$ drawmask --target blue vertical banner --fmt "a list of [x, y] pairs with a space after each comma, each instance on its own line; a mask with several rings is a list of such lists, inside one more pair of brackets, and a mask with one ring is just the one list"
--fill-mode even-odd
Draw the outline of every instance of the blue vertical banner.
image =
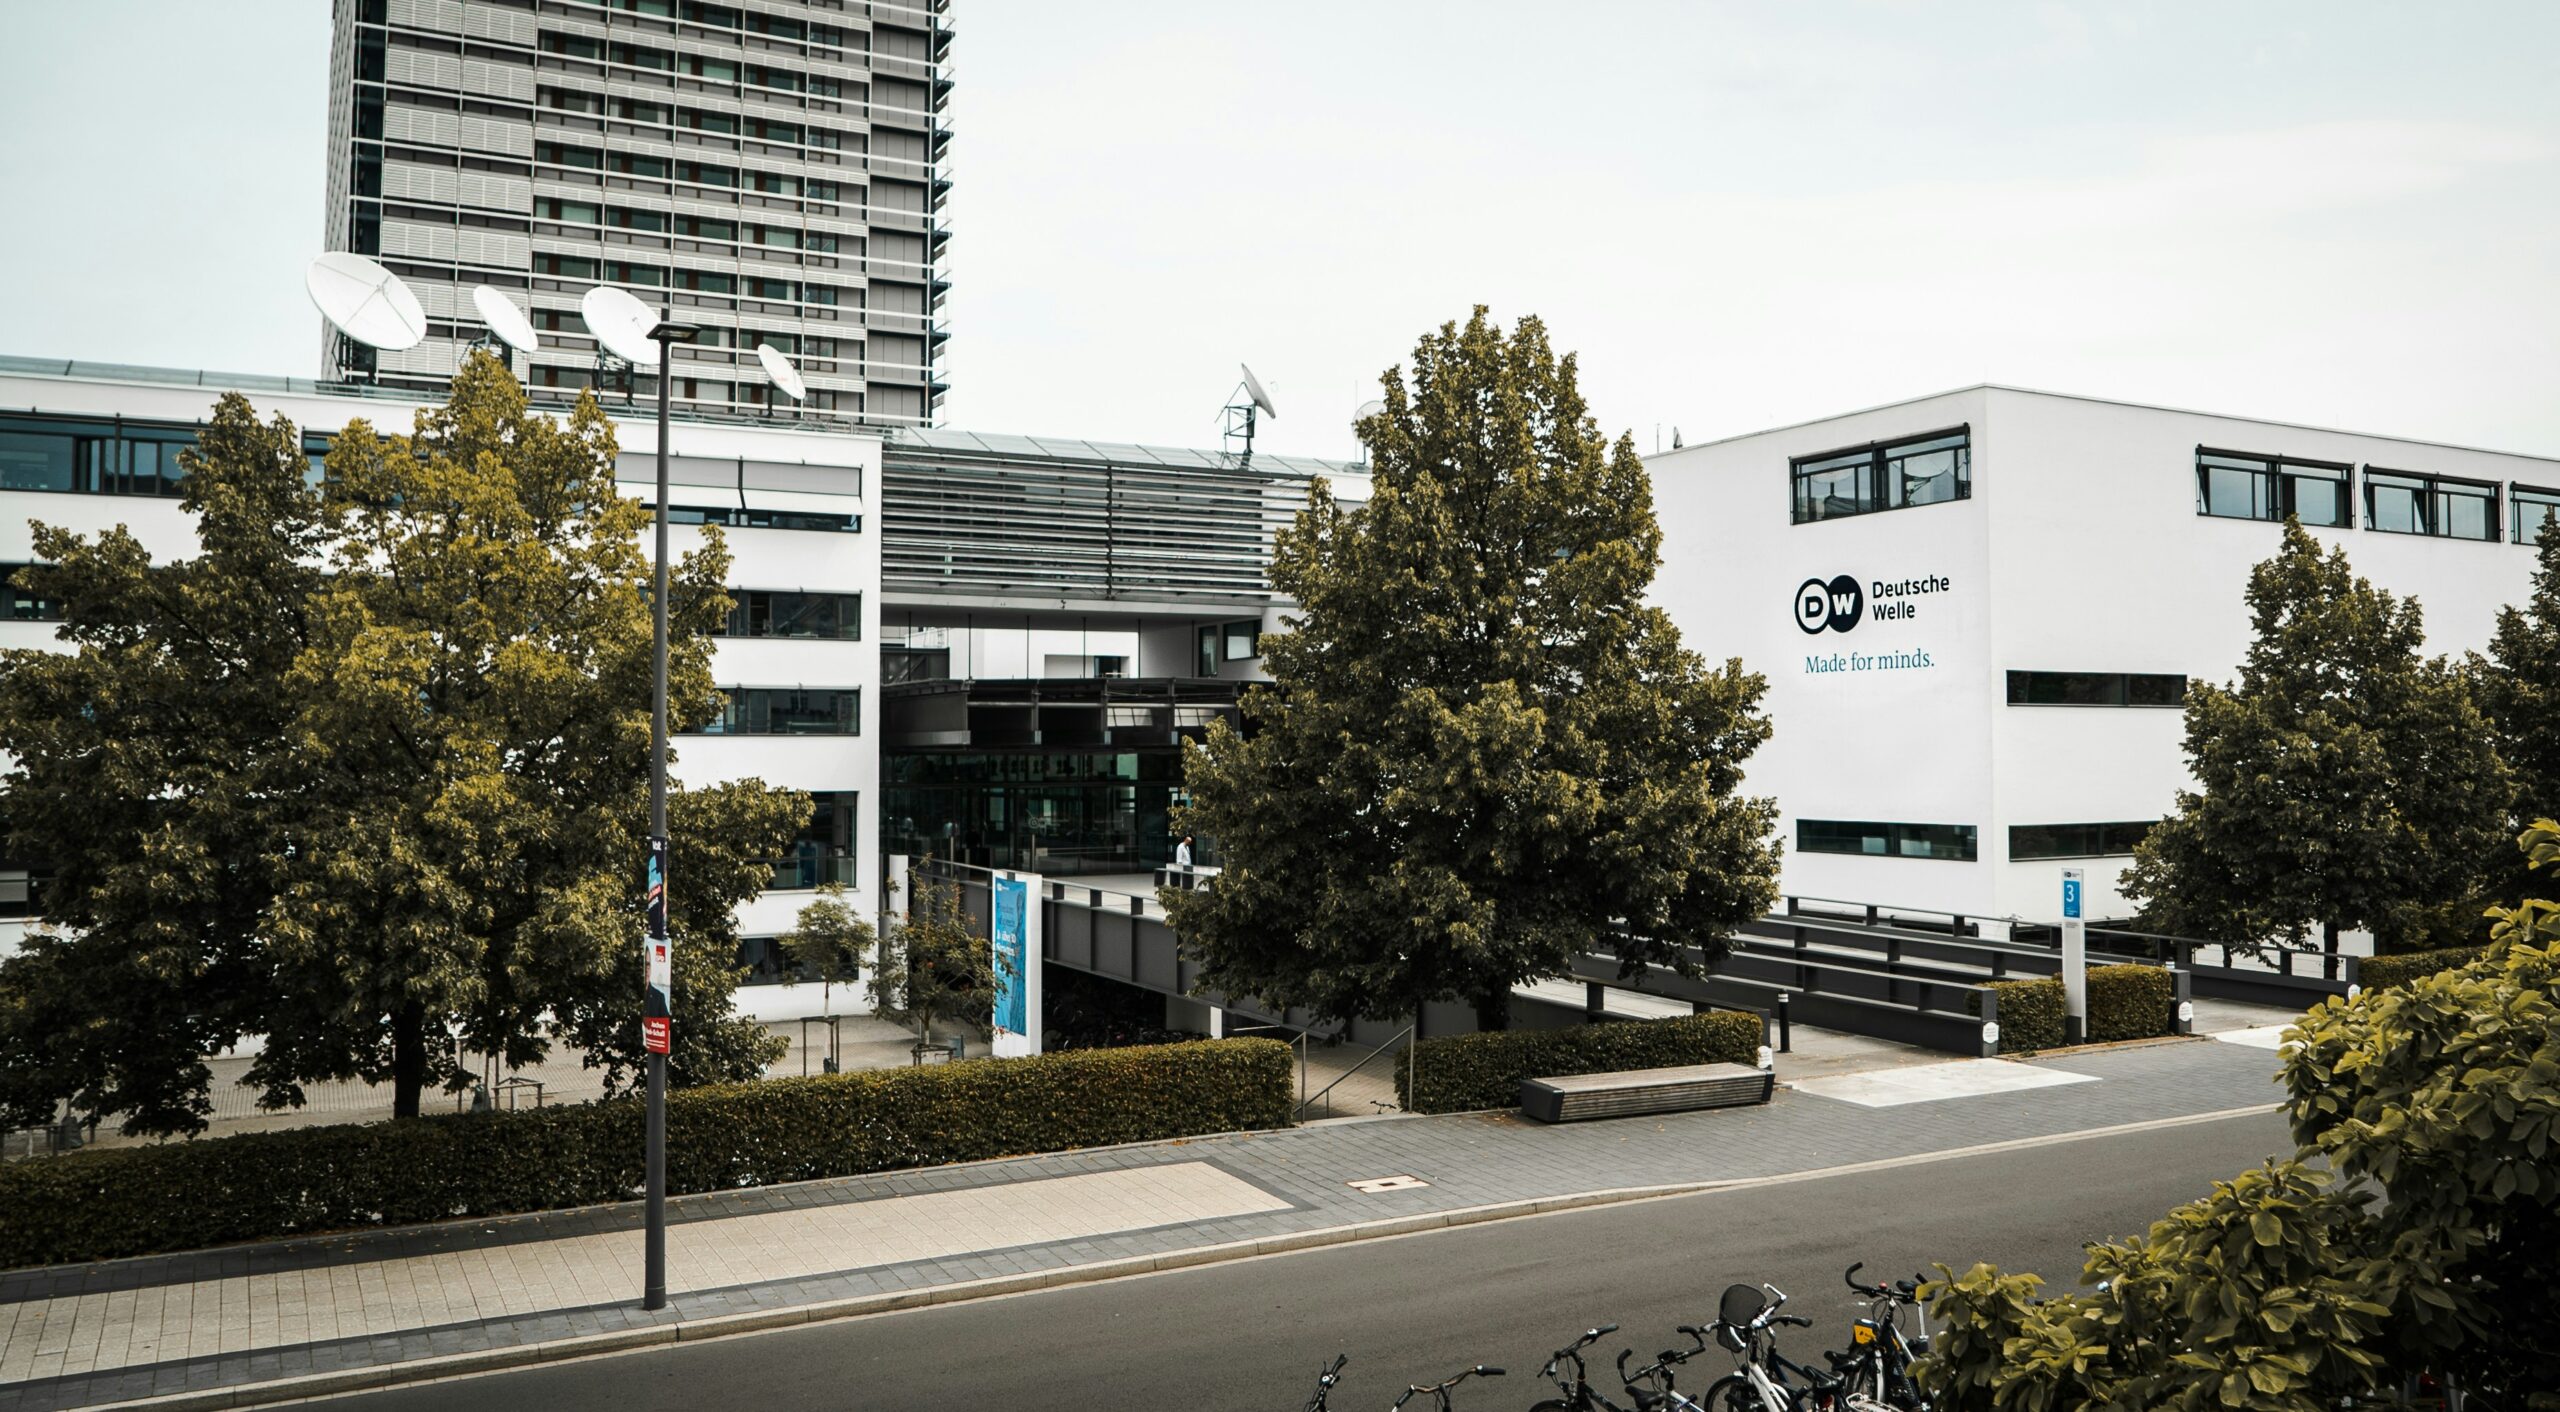
[[1028, 991], [1025, 920], [1028, 889], [1025, 880], [997, 878], [992, 881], [992, 942], [995, 956], [996, 988], [993, 1021], [996, 1030], [1018, 1036], [1029, 1034]]
[[644, 1051], [651, 1054], [668, 1054], [671, 1049], [671, 970], [666, 889], [668, 840], [660, 836], [649, 839], [646, 898], [646, 934], [644, 940], [644, 967], [645, 981], [643, 1023]]

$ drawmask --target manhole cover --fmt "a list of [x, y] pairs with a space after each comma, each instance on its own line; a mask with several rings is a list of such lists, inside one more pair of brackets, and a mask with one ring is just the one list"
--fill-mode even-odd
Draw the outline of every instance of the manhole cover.
[[1347, 1185], [1366, 1194], [1378, 1194], [1388, 1192], [1427, 1188], [1429, 1183], [1409, 1174], [1398, 1174], [1389, 1176], [1348, 1181]]

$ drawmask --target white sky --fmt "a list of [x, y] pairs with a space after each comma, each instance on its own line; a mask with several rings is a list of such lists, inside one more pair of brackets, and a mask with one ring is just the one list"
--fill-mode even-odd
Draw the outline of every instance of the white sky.
[[[949, 425], [1209, 446], [1239, 359], [1253, 363], [1280, 406], [1264, 449], [1345, 454], [1349, 413], [1422, 331], [1483, 301], [1506, 319], [1534, 310], [1584, 359], [1584, 385], [1604, 428], [1693, 441], [1984, 380], [2521, 450], [2560, 453], [2560, 3], [1916, 3], [1511, 3], [1507, 1], [957, 0]], [[319, 343], [298, 273], [321, 228], [327, 22], [322, 0], [0, 0], [0, 352], [310, 375]]]

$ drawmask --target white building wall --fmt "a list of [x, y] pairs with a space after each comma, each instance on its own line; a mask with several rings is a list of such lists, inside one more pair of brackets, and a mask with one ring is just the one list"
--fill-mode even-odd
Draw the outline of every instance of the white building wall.
[[[2197, 513], [2196, 447], [2355, 464], [2357, 524], [2364, 524], [2363, 466], [2541, 486], [2560, 485], [2560, 461], [1987, 386], [1666, 453], [1649, 460], [1666, 546], [1655, 598], [1711, 661], [1735, 654], [1769, 677], [1774, 737], [1750, 766], [1744, 789], [1778, 796], [1788, 851], [1781, 882], [1788, 893], [2036, 921], [2054, 921], [2064, 867], [2086, 872], [2095, 917], [2125, 914], [2117, 883], [2127, 857], [2009, 862], [2010, 826], [2160, 818], [2186, 783], [2182, 712], [2168, 708], [2007, 706], [2007, 671], [2170, 673], [2218, 683], [2233, 679], [2252, 636], [2242, 593], [2251, 567], [2277, 552], [2281, 526]], [[2345, 545], [2356, 573], [2424, 605], [2431, 653], [2484, 647], [2498, 609], [2526, 597], [2534, 555], [2526, 547], [2356, 529], [2314, 529], [2324, 543]], [[1873, 441], [1924, 435], [1961, 424], [1971, 426], [1971, 500], [1792, 525], [1788, 503], [1789, 460]], [[1866, 584], [1943, 573], [1950, 588], [1903, 623], [1866, 617], [1847, 635], [1801, 633], [1788, 604], [1805, 579], [1848, 572]], [[1978, 862], [1795, 853], [1797, 819], [1976, 824]], [[1807, 656], [1915, 647], [1931, 652], [1932, 668], [1880, 674], [1807, 672]]]

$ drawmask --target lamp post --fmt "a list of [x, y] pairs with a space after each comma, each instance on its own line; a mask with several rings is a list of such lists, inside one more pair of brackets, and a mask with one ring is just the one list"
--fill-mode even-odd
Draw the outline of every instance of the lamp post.
[[645, 336], [657, 346], [656, 485], [653, 614], [652, 734], [647, 904], [646, 975], [643, 1033], [647, 1067], [646, 1082], [644, 1309], [657, 1310], [666, 1306], [666, 1061], [671, 1042], [671, 961], [668, 936], [667, 900], [669, 835], [667, 793], [669, 637], [668, 526], [671, 344], [692, 341], [695, 330], [669, 322], [663, 315]]

